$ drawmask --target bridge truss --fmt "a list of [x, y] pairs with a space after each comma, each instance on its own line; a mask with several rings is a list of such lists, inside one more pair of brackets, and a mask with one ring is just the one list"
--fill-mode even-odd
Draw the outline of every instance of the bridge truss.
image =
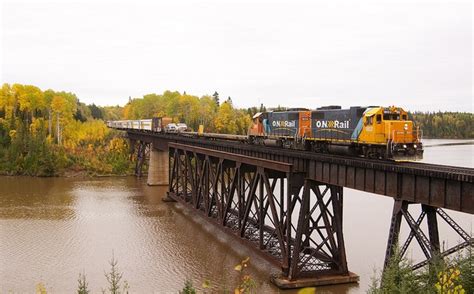
[[173, 199], [184, 203], [240, 239], [250, 246], [257, 249], [268, 258], [279, 265], [285, 278], [290, 280], [327, 275], [338, 275], [345, 280], [358, 278], [354, 275], [350, 275], [347, 266], [342, 226], [343, 191], [341, 187], [326, 184], [307, 179], [300, 173], [293, 173], [291, 164], [283, 163], [179, 144], [170, 143], [170, 177], [169, 196]]

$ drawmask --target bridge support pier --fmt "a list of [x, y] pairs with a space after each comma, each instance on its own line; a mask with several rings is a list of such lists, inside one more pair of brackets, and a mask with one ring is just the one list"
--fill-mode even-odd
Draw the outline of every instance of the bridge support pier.
[[152, 186], [165, 186], [169, 184], [169, 154], [168, 150], [164, 151], [156, 149], [152, 145], [150, 149], [149, 164], [148, 170], [147, 185]]
[[[417, 241], [426, 259], [415, 264], [412, 268], [416, 270], [430, 263], [435, 258], [443, 258], [456, 252], [466, 247], [474, 245], [472, 237], [459, 226], [443, 209], [422, 204], [420, 216], [415, 220], [408, 209], [410, 204], [415, 205], [413, 203], [403, 200], [395, 199], [385, 258], [384, 268], [387, 268], [391, 260], [397, 252], [399, 258], [404, 257], [413, 239]], [[441, 253], [438, 225], [438, 216], [448, 224], [460, 237], [462, 241], [457, 245], [445, 250]], [[410, 232], [405, 242], [401, 243], [400, 237], [400, 227], [404, 219], [408, 225]], [[428, 235], [422, 229], [422, 223], [426, 216]], [[396, 246], [400, 246], [398, 251]]]

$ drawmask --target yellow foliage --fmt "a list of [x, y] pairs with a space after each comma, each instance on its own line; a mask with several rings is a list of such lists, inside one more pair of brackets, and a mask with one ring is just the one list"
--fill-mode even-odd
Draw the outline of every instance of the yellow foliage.
[[12, 140], [16, 138], [16, 132], [17, 134], [16, 130], [10, 130], [9, 135]]
[[130, 104], [128, 104], [124, 106], [123, 111], [123, 115], [124, 119], [132, 119], [131, 115], [131, 111], [132, 105]]
[[241, 272], [243, 268], [241, 264], [239, 264], [235, 266], [234, 269], [235, 270], [240, 272], [240, 270]]
[[460, 274], [460, 270], [456, 268], [451, 268], [443, 272], [438, 272], [438, 281], [435, 285], [436, 289], [437, 289], [438, 293], [447, 294], [464, 294], [465, 291], [459, 281]]
[[245, 274], [242, 276], [243, 272], [244, 274], [244, 269], [247, 268], [250, 260], [249, 256], [243, 260], [237, 265], [233, 268], [237, 271], [240, 272], [241, 278], [241, 283], [236, 289], [235, 287], [234, 293], [242, 294], [245, 293], [251, 293], [251, 292], [256, 286], [254, 281], [249, 274]]
[[202, 284], [202, 288], [206, 289], [210, 288], [211, 284], [210, 280], [206, 279]]
[[47, 294], [46, 288], [45, 287], [43, 283], [39, 283], [36, 285], [36, 289], [35, 293], [38, 294]]
[[[76, 171], [83, 170], [92, 173], [106, 174], [115, 173], [127, 173], [129, 166], [127, 145], [123, 138], [119, 138], [109, 141], [110, 130], [103, 121], [94, 119], [89, 106], [79, 102], [76, 96], [71, 93], [48, 90], [44, 91], [34, 86], [17, 84], [11, 85], [4, 83], [0, 89], [0, 124], [9, 136], [16, 141], [17, 148], [15, 149], [18, 165], [23, 161], [21, 154], [33, 150], [35, 154], [31, 156], [25, 167], [18, 168], [11, 164], [7, 166], [10, 172], [22, 174], [45, 174], [52, 175], [63, 169], [68, 168]], [[116, 118], [120, 120], [120, 106], [107, 108]], [[96, 117], [102, 117], [104, 111], [94, 106], [97, 111]], [[38, 168], [43, 162], [47, 162], [50, 166]], [[43, 145], [46, 140], [47, 146]]]
[[14, 95], [13, 89], [10, 85], [5, 83], [5, 85], [4, 83], [0, 92], [0, 108], [4, 107], [5, 111], [5, 119], [7, 120], [11, 119], [14, 115], [14, 111], [16, 102], [16, 99]]
[[30, 125], [30, 130], [31, 134], [35, 135], [39, 133], [44, 127], [44, 119], [42, 118], [34, 118], [33, 116], [32, 122]]
[[51, 107], [54, 113], [62, 113], [66, 111], [66, 102], [64, 98], [64, 97], [57, 95], [55, 96], [54, 96], [51, 103]]
[[110, 152], [119, 152], [117, 153], [123, 152], [127, 150], [127, 145], [124, 139], [115, 137], [111, 140], [110, 140], [108, 148]]
[[222, 103], [219, 108], [217, 115], [214, 121], [215, 127], [217, 131], [217, 132], [222, 133], [235, 134], [237, 131], [236, 116], [233, 109], [232, 105], [229, 103]]
[[95, 145], [99, 145], [104, 142], [106, 137], [110, 131], [106, 126], [103, 121], [97, 120], [87, 121], [83, 123], [79, 121], [71, 120], [65, 127], [63, 134], [64, 141], [68, 147], [73, 148], [80, 146], [87, 146], [90, 144]]

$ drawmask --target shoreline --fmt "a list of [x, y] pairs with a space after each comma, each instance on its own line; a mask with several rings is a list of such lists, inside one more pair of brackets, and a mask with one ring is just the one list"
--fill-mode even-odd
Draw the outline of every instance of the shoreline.
[[[92, 174], [85, 171], [77, 172], [66, 171], [55, 175], [48, 176], [38, 175], [16, 174], [9, 174], [2, 171], [0, 171], [0, 177], [24, 177], [47, 178], [77, 178], [81, 179], [92, 178], [100, 178], [119, 177], [123, 177], [134, 176], [134, 174], [132, 173], [120, 174]], [[147, 173], [142, 174], [145, 176], [146, 174]]]

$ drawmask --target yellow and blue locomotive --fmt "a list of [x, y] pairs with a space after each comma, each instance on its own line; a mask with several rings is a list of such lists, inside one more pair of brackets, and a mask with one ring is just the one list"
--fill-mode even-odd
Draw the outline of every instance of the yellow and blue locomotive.
[[423, 149], [421, 141], [421, 131], [416, 127], [406, 111], [398, 107], [352, 107], [342, 110], [340, 106], [326, 106], [315, 110], [301, 109], [292, 109], [285, 111], [258, 113], [253, 117], [253, 123], [249, 131], [249, 141], [255, 144], [279, 145], [286, 148], [308, 150], [317, 152], [360, 156], [368, 158], [375, 158], [397, 160], [420, 160], [423, 156]]

